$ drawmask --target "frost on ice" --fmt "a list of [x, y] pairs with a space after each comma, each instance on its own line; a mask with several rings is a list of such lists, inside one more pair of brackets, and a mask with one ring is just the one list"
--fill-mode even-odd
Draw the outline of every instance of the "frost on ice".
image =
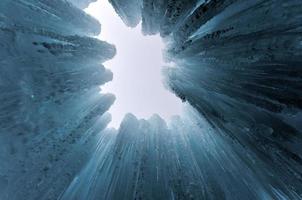
[[126, 25], [134, 27], [142, 20], [142, 33], [147, 34], [160, 34], [166, 42], [166, 58], [176, 65], [165, 70], [166, 82], [171, 91], [188, 104], [186, 115], [175, 117], [169, 125], [157, 115], [147, 120], [140, 120], [131, 114], [127, 115], [118, 130], [106, 128], [111, 118], [107, 111], [116, 98], [112, 95], [100, 93], [99, 86], [111, 80], [113, 74], [101, 64], [115, 56], [115, 46], [93, 38], [100, 32], [100, 24], [82, 11], [92, 1], [60, 0], [1, 0], [0, 5], [0, 93], [0, 199], [8, 200], [49, 199], [83, 200], [108, 199], [220, 199], [302, 199], [302, 137], [302, 92], [302, 45], [302, 2], [298, 0], [285, 1], [275, 0], [109, 0]]

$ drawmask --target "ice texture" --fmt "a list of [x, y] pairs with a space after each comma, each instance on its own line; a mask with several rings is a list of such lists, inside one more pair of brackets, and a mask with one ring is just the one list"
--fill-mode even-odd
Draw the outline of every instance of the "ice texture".
[[0, 200], [8, 200], [57, 199], [85, 164], [95, 150], [99, 136], [100, 131], [104, 129], [111, 119], [110, 114], [105, 114], [115, 99], [113, 95], [100, 93], [99, 85], [112, 80], [112, 73], [104, 68], [101, 63], [113, 57], [115, 53], [115, 47], [105, 42], [89, 37], [99, 33], [99, 23], [66, 1], [56, 0], [1, 0], [0, 5], [0, 94]]
[[[223, 141], [228, 142], [234, 147], [240, 146], [242, 153], [239, 157], [252, 169], [256, 166], [262, 166], [260, 171], [254, 174], [263, 178], [262, 183], [269, 185], [270, 194], [275, 194], [271, 199], [300, 199], [302, 192], [302, 158], [301, 141], [302, 119], [301, 111], [302, 105], [302, 48], [302, 2], [298, 0], [287, 1], [277, 0], [210, 0], [206, 1], [190, 0], [170, 0], [157, 7], [161, 3], [150, 0], [142, 0], [142, 31], [146, 34], [153, 34], [160, 33], [166, 42], [167, 48], [165, 53], [167, 60], [174, 63], [173, 68], [165, 68], [166, 83], [173, 92], [196, 109], [215, 131]], [[232, 199], [231, 196], [222, 198]], [[233, 199], [240, 199], [234, 195]]]
[[138, 119], [132, 114], [127, 114], [118, 130], [106, 128], [112, 116], [106, 112], [116, 99], [113, 95], [101, 93], [100, 86], [111, 80], [114, 75], [101, 64], [114, 56], [116, 51], [114, 46], [93, 37], [100, 33], [100, 23], [79, 9], [86, 7], [90, 1], [42, 0], [0, 0], [0, 9], [0, 193], [0, 200], [102, 200], [139, 199], [180, 200], [193, 199], [234, 200], [251, 199], [302, 200], [302, 111], [302, 1], [295, 0], [109, 0], [126, 25], [133, 27], [142, 21], [143, 34], [160, 34], [166, 42], [165, 58], [175, 65], [165, 68], [166, 86], [187, 104], [184, 116], [175, 116], [169, 124], [156, 115], [148, 119]]
[[96, 0], [66, 0], [70, 2], [77, 7], [81, 9], [83, 9], [87, 8], [89, 4], [98, 1]]
[[139, 23], [141, 19], [141, 4], [142, 4], [141, 0], [126, 0], [128, 1], [122, 0], [109, 0], [109, 1], [113, 6], [116, 12], [127, 26], [134, 27], [139, 24]]
[[250, 152], [237, 143], [233, 143], [231, 139], [222, 137], [219, 132], [210, 126], [200, 114], [189, 107], [186, 116], [173, 118], [171, 124], [167, 125], [165, 121], [156, 115], [147, 120], [139, 120], [129, 113], [124, 119], [118, 131], [114, 130], [105, 130], [102, 137], [99, 141], [97, 150], [90, 161], [80, 175], [76, 177], [64, 194], [62, 200], [77, 199], [93, 200], [98, 199], [224, 199], [286, 199], [299, 199], [300, 197], [294, 192], [286, 191], [286, 184], [271, 184], [274, 179], [258, 157], [254, 159], [252, 164], [250, 158]]

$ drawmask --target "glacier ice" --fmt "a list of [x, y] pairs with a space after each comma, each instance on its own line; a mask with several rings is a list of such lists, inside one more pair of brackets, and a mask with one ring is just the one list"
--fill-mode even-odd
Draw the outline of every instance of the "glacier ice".
[[302, 199], [302, 137], [302, 91], [302, 2], [298, 0], [285, 1], [275, 0], [109, 0], [126, 25], [134, 27], [141, 21], [143, 34], [160, 34], [166, 42], [166, 56], [175, 66], [165, 70], [166, 83], [172, 91], [188, 104], [186, 114], [173, 118], [169, 125], [157, 115], [147, 120], [138, 119], [132, 114], [127, 114], [118, 130], [105, 128], [112, 118], [107, 111], [115, 99], [114, 95], [101, 93], [100, 85], [112, 80], [112, 73], [101, 64], [115, 56], [115, 46], [94, 38], [101, 30], [98, 22], [81, 10], [89, 4], [92, 0], [1, 0], [0, 5], [0, 162], [0, 200], [59, 199], [69, 200], [122, 199]]

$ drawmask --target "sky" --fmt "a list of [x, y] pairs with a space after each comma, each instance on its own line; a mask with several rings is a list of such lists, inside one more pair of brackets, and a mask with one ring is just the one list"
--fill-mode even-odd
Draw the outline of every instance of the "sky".
[[181, 115], [183, 106], [181, 100], [165, 88], [163, 83], [162, 66], [166, 65], [163, 60], [162, 53], [164, 45], [159, 35], [153, 36], [144, 36], [141, 32], [141, 27], [140, 23], [136, 28], [130, 28], [125, 25], [115, 12], [110, 3], [106, 0], [101, 0], [91, 4], [84, 10], [101, 22], [101, 33], [98, 38], [115, 45], [117, 50], [117, 55], [111, 60], [104, 63], [105, 67], [109, 69], [113, 72], [113, 81], [108, 83], [102, 87], [102, 93], [112, 93], [117, 97], [115, 102], [109, 111], [112, 115], [112, 120], [108, 127], [118, 128], [125, 114], [130, 113], [134, 114], [138, 118], [147, 119], [156, 113], [169, 122], [170, 117], [174, 115]]

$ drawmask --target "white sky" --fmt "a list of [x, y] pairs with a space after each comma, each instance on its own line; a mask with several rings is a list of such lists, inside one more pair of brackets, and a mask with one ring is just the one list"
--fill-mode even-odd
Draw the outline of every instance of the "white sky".
[[163, 77], [161, 73], [162, 67], [165, 63], [163, 62], [162, 53], [163, 44], [159, 35], [153, 36], [144, 36], [141, 32], [141, 24], [133, 29], [126, 26], [117, 15], [111, 5], [107, 0], [101, 0], [91, 4], [85, 11], [99, 20], [102, 26], [101, 34], [98, 38], [115, 45], [117, 49], [117, 55], [111, 60], [105, 63], [105, 67], [110, 69], [113, 73], [113, 81], [108, 83], [102, 87], [102, 93], [114, 93], [117, 99], [109, 111], [112, 115], [112, 121], [110, 126], [118, 128], [123, 118], [126, 113], [133, 113], [136, 117], [146, 119], [150, 117], [155, 113], [167, 120], [172, 116], [181, 114], [182, 110], [182, 101], [165, 88], [162, 82]]

